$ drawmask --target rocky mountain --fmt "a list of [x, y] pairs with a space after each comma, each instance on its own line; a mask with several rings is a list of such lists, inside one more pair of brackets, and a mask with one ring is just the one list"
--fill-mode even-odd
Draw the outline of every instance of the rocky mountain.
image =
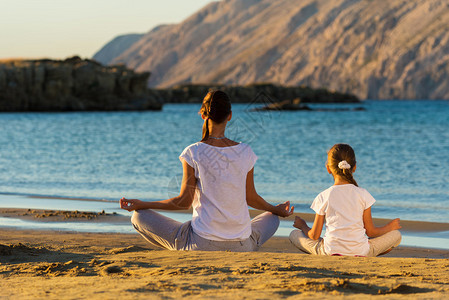
[[449, 0], [377, 0], [224, 0], [211, 3], [181, 23], [160, 28], [145, 35], [112, 60], [112, 64], [123, 63], [134, 70], [153, 72], [148, 85], [155, 87], [164, 87], [188, 83], [250, 84], [256, 82], [268, 82], [291, 86], [304, 85], [354, 93], [362, 99], [449, 99]]
[[93, 59], [102, 64], [108, 64], [112, 62], [116, 57], [120, 56], [123, 52], [129, 48], [142, 37], [145, 35], [143, 34], [129, 34], [125, 35], [121, 35], [115, 38], [111, 41], [107, 43], [104, 47], [93, 56]]
[[122, 66], [106, 67], [93, 60], [82, 60], [78, 56], [64, 60], [16, 60], [0, 61], [0, 112], [27, 111], [87, 111], [98, 110], [102, 111], [121, 110], [160, 110], [162, 105], [147, 88], [147, 84], [150, 73], [137, 73]]

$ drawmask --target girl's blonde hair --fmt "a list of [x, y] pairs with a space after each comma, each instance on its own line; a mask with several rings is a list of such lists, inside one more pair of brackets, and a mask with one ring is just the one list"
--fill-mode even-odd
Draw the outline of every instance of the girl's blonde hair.
[[206, 119], [203, 125], [203, 132], [201, 141], [206, 141], [209, 137], [209, 128], [208, 124], [210, 119], [216, 123], [220, 123], [224, 122], [231, 112], [231, 103], [229, 98], [225, 92], [218, 90], [214, 90], [216, 91], [211, 91], [204, 97], [201, 109], [198, 113], [206, 117]]
[[[347, 181], [357, 186], [359, 186], [353, 177], [353, 171], [356, 164], [356, 159], [354, 151], [350, 145], [346, 144], [335, 144], [328, 152], [328, 158], [327, 163], [331, 171], [333, 176], [339, 176], [343, 178]], [[350, 168], [339, 168], [339, 162], [346, 161], [350, 166]]]

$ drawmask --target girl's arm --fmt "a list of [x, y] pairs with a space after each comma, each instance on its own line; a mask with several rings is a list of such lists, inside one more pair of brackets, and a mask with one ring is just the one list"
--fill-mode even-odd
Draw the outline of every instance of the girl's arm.
[[303, 233], [311, 239], [315, 240], [319, 239], [321, 234], [325, 218], [325, 216], [316, 214], [314, 222], [312, 228], [309, 227], [305, 221], [301, 218], [297, 216], [295, 217], [295, 221], [293, 226], [303, 231]]
[[371, 207], [367, 208], [369, 209], [364, 210], [363, 217], [364, 227], [366, 231], [367, 236], [371, 238], [377, 237], [382, 235], [388, 232], [399, 229], [401, 228], [400, 223], [400, 219], [398, 218], [391, 221], [386, 225], [381, 227], [376, 227], [373, 222], [372, 217], [371, 211]]
[[288, 201], [278, 205], [274, 206], [266, 202], [262, 197], [257, 194], [254, 184], [254, 168], [249, 171], [247, 175], [246, 188], [246, 199], [248, 206], [257, 209], [261, 210], [268, 211], [274, 214], [282, 217], [286, 217], [294, 213], [294, 206], [290, 207], [290, 202]]
[[124, 198], [120, 199], [120, 207], [128, 211], [147, 209], [179, 210], [189, 209], [193, 201], [195, 193], [197, 180], [195, 177], [194, 169], [183, 160], [182, 162], [183, 168], [183, 175], [180, 193], [177, 197], [161, 201], [147, 202], [136, 199], [128, 199]]

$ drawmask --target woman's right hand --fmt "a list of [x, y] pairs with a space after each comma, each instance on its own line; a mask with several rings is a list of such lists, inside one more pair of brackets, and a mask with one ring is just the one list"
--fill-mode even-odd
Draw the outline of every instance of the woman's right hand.
[[294, 206], [290, 206], [290, 202], [288, 201], [284, 202], [275, 206], [275, 210], [273, 213], [281, 217], [287, 217], [293, 214], [294, 210]]
[[144, 202], [140, 200], [136, 199], [127, 199], [123, 197], [119, 200], [120, 206], [120, 208], [128, 211], [132, 211], [136, 210], [143, 209], [143, 205], [142, 205]]

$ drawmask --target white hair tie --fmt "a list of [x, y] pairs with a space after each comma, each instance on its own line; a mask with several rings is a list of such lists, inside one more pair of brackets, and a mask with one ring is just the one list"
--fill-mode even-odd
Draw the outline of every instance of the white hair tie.
[[340, 162], [339, 161], [338, 166], [339, 168], [344, 170], [345, 169], [350, 169], [351, 167], [351, 165], [345, 160], [344, 160]]

